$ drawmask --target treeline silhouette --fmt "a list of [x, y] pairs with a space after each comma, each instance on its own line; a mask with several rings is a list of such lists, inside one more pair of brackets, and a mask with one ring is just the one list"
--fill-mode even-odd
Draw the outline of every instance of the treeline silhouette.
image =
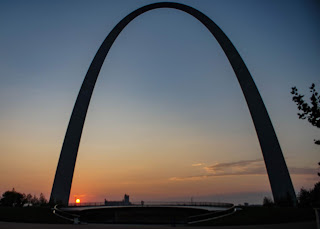
[[1, 198], [0, 201], [0, 206], [15, 207], [20, 207], [25, 206], [23, 207], [30, 206], [44, 206], [48, 205], [48, 202], [43, 193], [42, 192], [38, 198], [36, 195], [22, 193], [18, 192], [13, 188], [11, 191], [7, 191], [3, 193]]
[[[298, 202], [298, 207], [320, 207], [320, 182], [317, 182], [314, 186], [313, 188], [309, 189], [301, 188], [301, 189], [297, 196]], [[268, 197], [264, 197], [263, 202], [263, 206], [267, 207], [271, 207], [275, 206], [275, 204], [272, 199]]]

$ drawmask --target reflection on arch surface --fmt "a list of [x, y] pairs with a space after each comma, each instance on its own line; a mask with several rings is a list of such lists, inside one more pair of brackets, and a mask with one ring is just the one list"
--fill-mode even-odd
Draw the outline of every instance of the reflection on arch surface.
[[61, 151], [52, 189], [50, 201], [56, 203], [68, 204], [75, 164], [83, 128], [88, 108], [96, 81], [105, 58], [113, 43], [122, 30], [136, 17], [150, 10], [161, 8], [170, 8], [183, 11], [191, 15], [200, 21], [211, 33], [217, 40], [227, 57], [235, 73], [244, 95], [255, 127], [264, 159], [272, 191], [275, 203], [278, 203], [290, 197], [294, 204], [296, 201], [296, 197], [289, 173], [276, 135], [270, 119], [259, 92], [244, 62], [231, 42], [221, 29], [208, 17], [199, 11], [184, 4], [167, 2], [161, 2], [144, 6], [134, 11], [121, 20], [108, 35], [97, 52], [89, 68], [82, 85], [73, 109]]

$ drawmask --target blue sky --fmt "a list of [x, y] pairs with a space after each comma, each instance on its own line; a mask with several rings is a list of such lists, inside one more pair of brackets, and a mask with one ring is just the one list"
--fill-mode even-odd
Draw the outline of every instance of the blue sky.
[[[157, 9], [139, 16], [127, 26], [114, 43], [102, 68], [91, 102], [81, 142], [71, 195], [84, 195], [89, 200], [120, 198], [124, 192], [129, 192], [133, 198], [166, 199], [188, 198], [213, 199], [223, 195], [222, 201], [257, 202], [264, 195], [271, 195], [267, 175], [250, 173], [244, 176], [222, 176], [231, 171], [250, 171], [262, 157], [255, 131], [242, 93], [232, 69], [219, 45], [202, 24], [186, 13], [170, 9]], [[0, 180], [2, 192], [13, 187], [22, 191], [35, 193], [42, 192], [49, 196], [56, 166], [65, 132], [75, 99], [90, 63], [100, 45], [112, 28], [124, 17], [137, 8], [156, 1], [131, 0], [109, 1], [2, 1], [0, 3], [0, 106], [1, 145]], [[319, 158], [319, 148], [313, 144], [313, 139], [319, 138], [319, 131], [308, 123], [298, 119], [296, 106], [291, 100], [290, 87], [296, 86], [304, 93], [308, 93], [308, 88], [314, 81], [319, 91], [320, 35], [319, 1], [221, 1], [191, 0], [187, 1], [176, 1], [196, 8], [211, 18], [229, 37], [246, 63], [262, 96], [273, 123], [289, 168], [295, 188], [310, 187], [318, 180], [316, 175]], [[213, 173], [208, 168], [218, 164], [231, 163], [238, 166], [240, 161], [252, 161], [246, 167], [228, 168], [218, 177], [204, 177]], [[187, 177], [202, 177], [198, 180]], [[236, 178], [240, 183], [232, 184]], [[9, 180], [6, 174], [12, 174]], [[234, 200], [233, 196], [242, 196]]]

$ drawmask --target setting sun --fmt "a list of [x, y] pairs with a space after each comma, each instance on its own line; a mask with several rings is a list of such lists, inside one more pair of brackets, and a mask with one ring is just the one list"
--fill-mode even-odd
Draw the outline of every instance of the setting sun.
[[[298, 119], [299, 107], [293, 100], [292, 87], [296, 88], [308, 104], [312, 95], [310, 87], [313, 82], [319, 94], [320, 26], [319, 1], [297, 1], [290, 4], [290, 11], [286, 1], [273, 2], [265, 0], [240, 3], [234, 0], [227, 4], [222, 1], [177, 0], [173, 2], [131, 0], [113, 1], [79, 1], [76, 12], [73, 5], [62, 0], [44, 2], [35, 6], [26, 1], [0, 1], [1, 16], [10, 19], [0, 25], [3, 34], [0, 38], [0, 127], [0, 200], [8, 190], [26, 194], [26, 200], [9, 203], [28, 206], [34, 196], [52, 203], [63, 197], [63, 206], [85, 207], [91, 204], [102, 205], [114, 201], [122, 201], [125, 193], [130, 194], [130, 201], [137, 203], [181, 201], [194, 202], [219, 202], [261, 205], [265, 197], [274, 199], [267, 171], [273, 171], [275, 181], [280, 181], [278, 160], [273, 160], [273, 149], [268, 160], [277, 164], [274, 169], [267, 169], [261, 149], [270, 146], [277, 147], [287, 179], [294, 200], [301, 189], [312, 190], [319, 179], [319, 149], [313, 140], [319, 138], [319, 129], [306, 120]], [[231, 39], [227, 42], [232, 49], [220, 47], [227, 43], [215, 39], [209, 27], [223, 30], [219, 39]], [[180, 4], [185, 3], [190, 12], [202, 12], [206, 16], [194, 15], [174, 7], [186, 8]], [[249, 83], [237, 78], [236, 72], [252, 77]], [[237, 53], [229, 59], [244, 59], [231, 65], [226, 53]], [[102, 43], [111, 31], [118, 36], [111, 35], [113, 41]], [[141, 15], [135, 18], [133, 11], [152, 3], [139, 11]], [[203, 19], [217, 23], [214, 27], [202, 23]], [[259, 140], [268, 142], [277, 137], [276, 144], [267, 143], [259, 144]], [[255, 90], [254, 95], [249, 95], [243, 96], [246, 90]], [[70, 164], [60, 172], [56, 169], [61, 165]], [[262, 126], [257, 132], [253, 120]], [[51, 9], [59, 8], [59, 18]], [[51, 34], [63, 34], [58, 40]], [[95, 80], [88, 80], [87, 76], [94, 74]], [[230, 15], [237, 15], [237, 20], [230, 20]], [[20, 39], [27, 29], [27, 39]], [[99, 51], [104, 52], [103, 58], [98, 58]], [[3, 217], [0, 206], [0, 226]], [[261, 117], [252, 118], [251, 113], [259, 116], [264, 113]], [[265, 125], [276, 131], [267, 131]], [[56, 173], [61, 182], [55, 182]], [[72, 22], [72, 33], [65, 34], [69, 31]], [[123, 19], [125, 23], [117, 25]], [[258, 137], [257, 133], [265, 134]]]

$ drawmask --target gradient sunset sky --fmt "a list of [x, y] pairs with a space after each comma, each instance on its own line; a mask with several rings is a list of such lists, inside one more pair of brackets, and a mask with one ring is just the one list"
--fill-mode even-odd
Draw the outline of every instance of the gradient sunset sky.
[[[158, 9], [143, 14], [130, 23], [119, 36], [110, 50], [99, 76], [88, 112], [79, 150], [70, 197], [70, 203], [78, 196], [85, 202], [112, 200], [120, 200], [126, 192], [132, 201], [164, 200], [209, 201], [262, 203], [263, 196], [272, 196], [257, 136], [243, 95], [232, 68], [216, 40], [199, 21], [186, 13], [171, 9]], [[159, 2], [150, 0], [69, 0], [65, 1], [33, 0], [0, 0], [0, 145], [0, 194], [14, 187], [17, 191], [39, 195], [41, 191], [49, 198], [62, 143], [74, 103], [87, 70], [99, 46], [115, 25], [125, 16], [136, 9], [150, 3]], [[317, 163], [320, 159], [320, 148], [313, 143], [313, 139], [320, 139], [319, 129], [298, 118], [296, 105], [291, 101], [291, 87], [296, 85], [301, 93], [308, 94], [308, 87], [314, 82], [320, 90], [320, 1], [298, 0], [222, 0], [176, 0], [202, 12], [212, 19], [226, 34], [240, 53], [253, 77], [264, 101], [274, 126], [297, 193], [301, 187], [310, 188], [319, 180]]]

